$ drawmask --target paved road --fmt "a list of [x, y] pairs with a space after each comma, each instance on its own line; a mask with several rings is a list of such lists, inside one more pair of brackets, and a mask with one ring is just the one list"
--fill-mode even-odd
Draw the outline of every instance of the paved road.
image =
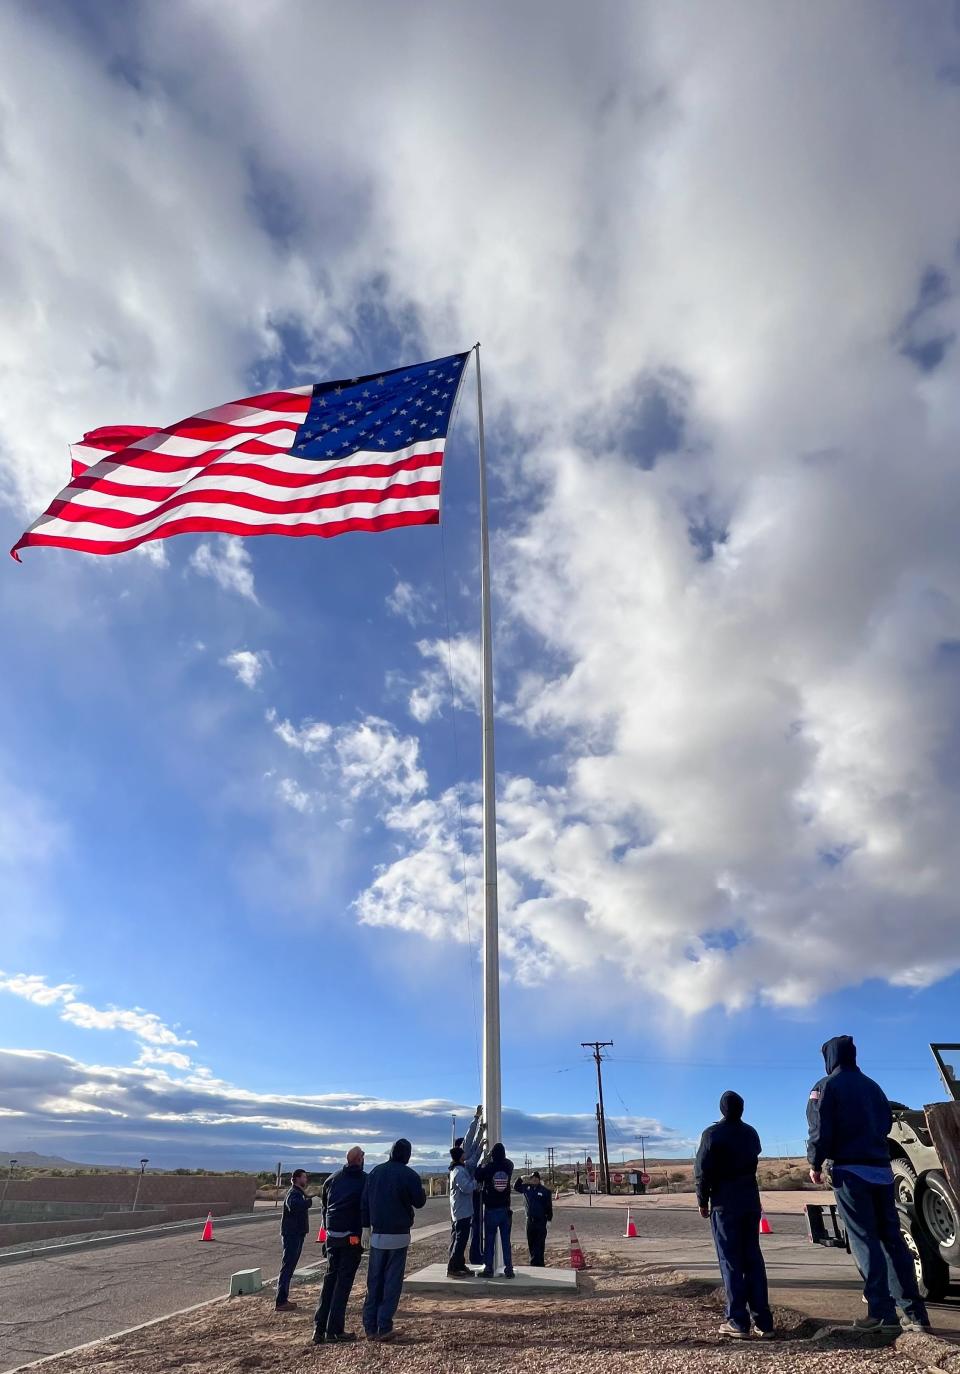
[[[591, 1248], [626, 1255], [643, 1264], [672, 1269], [720, 1282], [709, 1223], [699, 1217], [692, 1197], [667, 1207], [640, 1204], [633, 1209], [639, 1239], [624, 1239], [625, 1207], [610, 1211], [604, 1207], [556, 1206], [551, 1242], [564, 1244], [573, 1222], [589, 1263]], [[824, 1321], [849, 1322], [863, 1315], [862, 1284], [852, 1258], [844, 1251], [810, 1244], [803, 1215], [768, 1212], [774, 1233], [762, 1241], [772, 1301]], [[960, 1271], [954, 1269], [954, 1287], [944, 1302], [931, 1306], [931, 1318], [937, 1331], [960, 1334]]]
[[[276, 1277], [280, 1256], [277, 1220], [270, 1215], [261, 1220], [215, 1230], [214, 1244], [200, 1244], [195, 1233], [138, 1240], [58, 1257], [47, 1257], [0, 1267], [0, 1371], [109, 1335], [129, 1327], [225, 1294], [233, 1271], [261, 1267], [264, 1280]], [[418, 1217], [418, 1230], [445, 1220], [448, 1216], [447, 1199], [431, 1199]], [[319, 1249], [308, 1236], [302, 1264], [314, 1263], [319, 1255]]]

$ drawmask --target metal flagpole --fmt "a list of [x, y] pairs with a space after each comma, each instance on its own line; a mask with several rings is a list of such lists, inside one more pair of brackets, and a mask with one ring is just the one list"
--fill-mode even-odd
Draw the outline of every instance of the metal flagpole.
[[484, 912], [483, 1005], [484, 1011], [483, 1064], [483, 1097], [488, 1147], [501, 1140], [500, 989], [499, 980], [498, 903], [496, 835], [492, 628], [489, 562], [489, 527], [479, 343], [475, 347], [478, 417], [478, 437], [481, 557], [482, 741]]

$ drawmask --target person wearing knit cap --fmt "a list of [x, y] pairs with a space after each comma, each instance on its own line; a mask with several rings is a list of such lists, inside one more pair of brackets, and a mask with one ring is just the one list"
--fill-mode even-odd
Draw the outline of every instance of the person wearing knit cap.
[[361, 1220], [363, 1228], [371, 1231], [367, 1279], [367, 1292], [362, 1311], [363, 1327], [368, 1340], [388, 1342], [396, 1338], [393, 1320], [400, 1298], [415, 1211], [426, 1204], [426, 1196], [420, 1176], [409, 1166], [412, 1150], [411, 1141], [401, 1137], [393, 1144], [388, 1161], [377, 1166], [370, 1173], [361, 1201]]
[[766, 1271], [759, 1240], [761, 1208], [756, 1172], [762, 1145], [755, 1129], [743, 1121], [744, 1099], [734, 1091], [725, 1091], [720, 1100], [721, 1120], [708, 1127], [702, 1135], [695, 1163], [695, 1183], [700, 1214], [711, 1221], [716, 1250], [727, 1301], [727, 1316], [718, 1333], [734, 1339], [747, 1339], [752, 1332], [762, 1338], [773, 1338], [773, 1319], [769, 1304]]
[[477, 1185], [466, 1166], [463, 1146], [454, 1146], [450, 1151], [451, 1163], [449, 1167], [449, 1195], [451, 1219], [451, 1237], [447, 1270], [448, 1276], [452, 1278], [472, 1278], [473, 1274], [466, 1264], [465, 1258], [473, 1217], [473, 1198]]

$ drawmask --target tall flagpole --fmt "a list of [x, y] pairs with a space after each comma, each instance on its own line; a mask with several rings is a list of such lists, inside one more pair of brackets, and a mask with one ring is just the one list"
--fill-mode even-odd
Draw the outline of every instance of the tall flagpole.
[[489, 527], [479, 343], [475, 347], [478, 419], [481, 561], [482, 735], [483, 849], [484, 888], [483, 1002], [484, 1012], [483, 1071], [483, 1100], [488, 1146], [502, 1139], [501, 1110], [500, 1007], [495, 782], [492, 624], [489, 561]]

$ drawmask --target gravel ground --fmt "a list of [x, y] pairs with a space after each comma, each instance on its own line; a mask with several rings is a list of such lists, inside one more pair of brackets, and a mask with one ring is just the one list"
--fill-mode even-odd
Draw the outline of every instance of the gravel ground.
[[[773, 1342], [725, 1343], [715, 1334], [723, 1313], [720, 1298], [712, 1285], [677, 1274], [645, 1274], [627, 1259], [602, 1253], [592, 1257], [577, 1298], [541, 1300], [419, 1297], [402, 1301], [396, 1325], [403, 1339], [386, 1347], [361, 1340], [354, 1346], [315, 1347], [310, 1343], [317, 1282], [297, 1286], [292, 1295], [301, 1303], [297, 1313], [275, 1315], [271, 1295], [222, 1302], [185, 1317], [171, 1319], [131, 1335], [44, 1363], [43, 1374], [190, 1374], [200, 1370], [222, 1374], [307, 1374], [326, 1369], [387, 1374], [571, 1374], [662, 1374], [752, 1374], [760, 1368], [779, 1374], [923, 1374], [960, 1374], [960, 1346], [924, 1336], [903, 1336], [896, 1342], [821, 1330], [794, 1312], [775, 1309], [779, 1337]], [[419, 1266], [444, 1257], [446, 1247], [439, 1239], [418, 1245], [414, 1261]], [[358, 1329], [364, 1274], [361, 1269], [348, 1314], [348, 1328]], [[563, 1264], [567, 1253], [551, 1246], [547, 1263]]]

